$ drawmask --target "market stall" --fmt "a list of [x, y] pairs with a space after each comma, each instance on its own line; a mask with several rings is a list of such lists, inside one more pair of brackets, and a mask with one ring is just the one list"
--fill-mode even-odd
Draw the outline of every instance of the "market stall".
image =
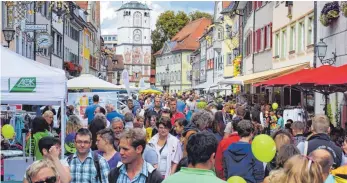
[[[51, 67], [29, 59], [1, 46], [1, 104], [16, 104], [39, 105], [60, 105], [63, 113], [65, 109], [65, 100], [67, 91], [65, 73], [63, 70]], [[18, 164], [21, 160], [12, 160], [15, 162], [8, 163], [4, 162], [5, 170], [5, 175], [4, 173], [5, 180], [22, 180], [26, 167], [27, 166]], [[62, 130], [61, 135], [62, 144], [64, 144], [65, 134], [65, 122], [60, 125]], [[65, 121], [65, 115], [61, 115], [61, 121]], [[64, 146], [62, 146], [62, 150], [64, 153]], [[17, 171], [8, 171], [10, 169]]]
[[116, 85], [98, 78], [90, 74], [82, 74], [81, 76], [71, 79], [67, 81], [67, 88], [70, 90], [79, 90], [83, 89], [98, 90], [123, 90], [125, 89], [124, 85]]

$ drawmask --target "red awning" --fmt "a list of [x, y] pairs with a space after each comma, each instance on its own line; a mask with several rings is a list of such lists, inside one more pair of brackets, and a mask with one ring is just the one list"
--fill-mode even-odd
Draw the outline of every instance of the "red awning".
[[317, 68], [315, 68], [309, 71], [305, 76], [291, 80], [291, 82], [289, 82], [289, 85], [295, 85], [312, 84], [316, 84], [320, 82], [334, 82], [334, 80], [338, 78], [336, 78], [334, 73], [336, 73], [338, 67], [336, 67], [328, 65], [324, 65]]
[[335, 71], [327, 74], [328, 75], [323, 76], [317, 80], [316, 85], [346, 85], [347, 83], [347, 64], [336, 68], [335, 67]]
[[265, 85], [272, 86], [281, 86], [288, 85], [286, 86], [299, 85], [336, 85], [347, 84], [347, 65], [342, 66], [340, 67], [336, 67], [328, 65], [324, 65], [322, 66], [317, 68], [307, 69], [303, 69], [296, 72], [281, 76], [265, 82], [259, 83], [255, 86]]
[[293, 79], [302, 77], [306, 75], [311, 69], [312, 68], [305, 68], [298, 71], [284, 75], [280, 76], [270, 80], [263, 82], [255, 84], [254, 86], [259, 86], [263, 85], [270, 86], [281, 86], [288, 85], [288, 82], [293, 80]]

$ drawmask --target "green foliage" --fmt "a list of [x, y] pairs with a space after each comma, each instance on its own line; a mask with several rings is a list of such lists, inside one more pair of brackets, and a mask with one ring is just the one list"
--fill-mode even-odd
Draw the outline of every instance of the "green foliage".
[[204, 12], [196, 11], [189, 13], [189, 17], [191, 21], [193, 21], [204, 17], [210, 19], [212, 19], [212, 15], [208, 13]]
[[166, 11], [159, 16], [156, 23], [156, 28], [152, 33], [152, 43], [153, 41], [152, 49], [152, 53], [156, 52], [162, 48], [165, 41], [170, 40], [174, 36], [189, 22], [189, 18], [187, 14], [182, 11], [177, 12], [176, 15], [174, 11], [168, 10], [170, 11]]
[[333, 117], [332, 111], [332, 107], [330, 103], [327, 105], [327, 116], [329, 119], [331, 124], [332, 123], [333, 123], [334, 118]]

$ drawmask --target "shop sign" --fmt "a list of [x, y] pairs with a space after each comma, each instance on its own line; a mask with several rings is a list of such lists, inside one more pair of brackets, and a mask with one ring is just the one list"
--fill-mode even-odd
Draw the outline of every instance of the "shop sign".
[[35, 92], [36, 88], [36, 77], [22, 77], [20, 78], [9, 78], [8, 82], [9, 92]]
[[26, 24], [25, 27], [25, 31], [47, 31], [47, 24]]

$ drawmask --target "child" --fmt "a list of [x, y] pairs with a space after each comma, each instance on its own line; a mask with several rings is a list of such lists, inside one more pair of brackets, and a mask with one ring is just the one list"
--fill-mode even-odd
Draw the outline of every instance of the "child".
[[277, 120], [278, 120], [276, 116], [274, 111], [271, 111], [270, 114], [271, 119], [270, 124], [270, 133], [271, 133], [275, 130], [277, 129]]
[[277, 114], [278, 119], [277, 122], [277, 128], [280, 129], [284, 129], [284, 122], [283, 115], [281, 111], [280, 110]]

